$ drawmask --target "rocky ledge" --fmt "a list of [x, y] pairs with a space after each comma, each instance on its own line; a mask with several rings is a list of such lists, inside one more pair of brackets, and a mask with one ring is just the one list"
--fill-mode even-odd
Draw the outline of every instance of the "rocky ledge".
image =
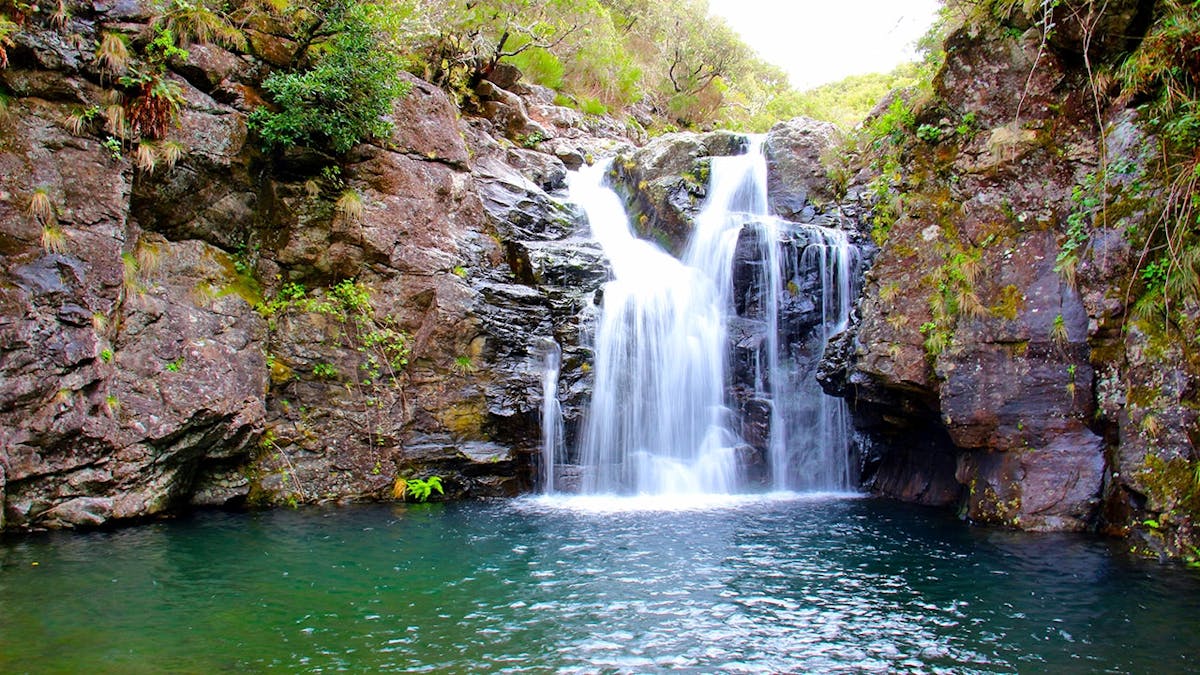
[[560, 200], [567, 166], [633, 141], [623, 128], [554, 105], [549, 91], [517, 82], [481, 84], [477, 114], [465, 117], [441, 90], [415, 78], [393, 112], [394, 134], [337, 158], [308, 150], [266, 155], [248, 138], [247, 114], [262, 99], [258, 86], [274, 48], [270, 35], [257, 32], [244, 53], [194, 43], [190, 58], [165, 74], [184, 95], [179, 124], [167, 137], [182, 153], [169, 162], [149, 163], [131, 148], [115, 146], [102, 118], [80, 118], [80, 111], [105, 109], [112, 78], [84, 45], [111, 31], [137, 36], [151, 16], [147, 5], [73, 4], [67, 29], [32, 21], [16, 35], [0, 85], [11, 96], [0, 122], [0, 245], [6, 260], [0, 285], [0, 526], [17, 529], [89, 526], [165, 513], [192, 505], [297, 503], [353, 499], [390, 499], [406, 480], [440, 476], [447, 498], [513, 495], [530, 488], [531, 457], [539, 442], [542, 350], [547, 339], [562, 343], [565, 410], [578, 419], [590, 358], [581, 336], [607, 268], [597, 248], [581, 238], [579, 217]]

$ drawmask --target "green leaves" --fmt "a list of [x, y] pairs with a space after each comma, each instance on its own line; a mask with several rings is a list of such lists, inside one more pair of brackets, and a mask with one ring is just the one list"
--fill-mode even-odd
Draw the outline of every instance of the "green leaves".
[[1083, 247], [1089, 241], [1093, 219], [1097, 210], [1103, 206], [1102, 192], [1105, 188], [1096, 173], [1089, 173], [1084, 178], [1082, 183], [1074, 186], [1072, 190], [1071, 201], [1075, 205], [1072, 213], [1067, 216], [1067, 236], [1056, 257], [1055, 271], [1063, 275], [1065, 279], [1073, 285], [1075, 277], [1075, 272]]
[[15, 22], [11, 21], [7, 15], [0, 14], [0, 68], [5, 68], [8, 64], [8, 60], [6, 48], [14, 45], [13, 36], [20, 30], [20, 26]]
[[310, 7], [302, 41], [307, 43], [294, 61], [311, 61], [310, 67], [299, 72], [273, 72], [263, 81], [263, 87], [278, 107], [276, 112], [261, 107], [252, 113], [249, 121], [268, 149], [305, 145], [328, 148], [340, 154], [366, 139], [388, 137], [393, 126], [388, 119], [394, 101], [408, 92], [410, 85], [398, 77], [403, 65], [400, 53], [388, 47], [384, 34], [377, 26], [381, 21], [378, 6], [334, 0]]
[[424, 479], [409, 479], [397, 478], [393, 490], [393, 496], [399, 499], [411, 499], [418, 502], [426, 502], [435, 490], [439, 494], [444, 494], [441, 477], [435, 475]]

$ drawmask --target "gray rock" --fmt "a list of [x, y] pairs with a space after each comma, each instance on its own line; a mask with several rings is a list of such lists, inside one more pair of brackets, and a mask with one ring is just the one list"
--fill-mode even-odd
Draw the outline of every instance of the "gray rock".
[[655, 241], [672, 254], [680, 255], [692, 231], [694, 220], [706, 195], [710, 157], [739, 154], [745, 151], [748, 141], [746, 137], [723, 131], [704, 134], [682, 133], [661, 135], [642, 148], [621, 153], [613, 160], [613, 186], [623, 197], [635, 229], [641, 237]]
[[805, 210], [811, 200], [827, 204], [834, 199], [825, 165], [826, 156], [842, 139], [842, 135], [833, 124], [805, 118], [797, 118], [774, 125], [769, 132], [762, 148], [767, 159], [768, 185], [768, 200], [772, 212], [786, 219], [810, 222], [815, 214]]

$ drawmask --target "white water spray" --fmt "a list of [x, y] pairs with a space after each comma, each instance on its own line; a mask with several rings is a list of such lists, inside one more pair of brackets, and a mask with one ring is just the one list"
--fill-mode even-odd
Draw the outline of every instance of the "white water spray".
[[541, 421], [542, 427], [542, 437], [541, 460], [542, 470], [541, 481], [542, 491], [548, 494], [555, 492], [555, 468], [561, 459], [561, 450], [563, 446], [564, 428], [560, 403], [558, 399], [558, 382], [561, 364], [561, 348], [554, 340], [544, 339], [541, 349], [543, 357], [542, 384], [542, 393], [543, 397]]
[[604, 308], [595, 333], [594, 389], [582, 441], [583, 490], [590, 493], [728, 493], [739, 487], [734, 450], [736, 436], [729, 431], [730, 415], [724, 404], [724, 369], [725, 329], [720, 296], [709, 278], [694, 268], [686, 266], [651, 243], [635, 238], [617, 194], [602, 185], [606, 165], [586, 168], [571, 181], [570, 197], [585, 210], [594, 236], [600, 242], [612, 266], [613, 278], [603, 289]]
[[771, 346], [778, 369], [772, 379], [772, 400], [777, 419], [772, 419], [771, 446], [772, 485], [777, 488], [799, 490], [842, 490], [852, 488], [854, 475], [849, 448], [850, 420], [848, 404], [844, 399], [827, 395], [817, 381], [815, 371], [830, 338], [846, 329], [849, 322], [853, 295], [852, 284], [860, 264], [857, 249], [849, 244], [843, 231], [814, 226], [798, 226], [795, 235], [805, 237], [808, 242], [799, 261], [789, 259], [780, 271], [784, 285], [776, 290], [781, 294], [789, 292], [787, 288], [808, 271], [814, 271], [820, 281], [821, 322], [817, 331], [805, 341], [794, 344], [775, 344]]
[[[765, 165], [761, 138], [752, 138], [747, 154], [712, 158], [709, 194], [681, 263], [652, 243], [635, 238], [618, 195], [602, 185], [607, 166], [587, 167], [571, 180], [570, 198], [581, 206], [612, 267], [613, 279], [603, 287], [603, 309], [595, 334], [595, 385], [583, 432], [580, 456], [584, 493], [628, 493], [659, 495], [736, 492], [746, 487], [739, 471], [737, 447], [744, 444], [733, 428], [734, 418], [726, 403], [728, 341], [726, 326], [734, 314], [732, 268], [739, 238], [751, 231], [758, 246], [750, 263], [758, 271], [761, 296], [756, 300], [765, 335], [757, 351], [754, 394], [771, 402], [767, 461], [772, 489], [845, 490], [851, 487], [846, 403], [823, 393], [812, 373], [828, 338], [847, 325], [851, 296], [850, 281], [858, 264], [843, 232], [785, 222], [768, 214]], [[804, 344], [783, 344], [779, 317], [786, 295], [800, 286], [793, 280], [815, 268], [821, 284], [822, 328]], [[801, 260], [779, 255], [783, 233], [808, 240]]]

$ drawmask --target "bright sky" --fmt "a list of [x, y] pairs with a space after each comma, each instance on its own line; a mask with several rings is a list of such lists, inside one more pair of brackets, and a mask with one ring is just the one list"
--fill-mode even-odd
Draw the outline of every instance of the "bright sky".
[[709, 0], [710, 11], [725, 18], [765, 60], [783, 68], [789, 73], [793, 86], [802, 90], [854, 74], [889, 71], [898, 64], [915, 58], [914, 44], [932, 25], [939, 4], [938, 0]]

